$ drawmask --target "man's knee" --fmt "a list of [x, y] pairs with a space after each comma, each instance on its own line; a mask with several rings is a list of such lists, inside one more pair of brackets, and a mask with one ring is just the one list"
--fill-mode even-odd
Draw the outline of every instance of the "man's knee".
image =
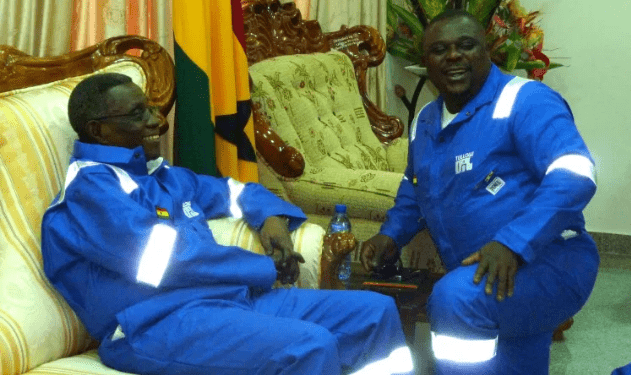
[[323, 327], [316, 325], [310, 325], [308, 329], [301, 330], [300, 335], [295, 335], [296, 340], [282, 349], [278, 350], [276, 354], [271, 360], [278, 364], [279, 368], [284, 368], [291, 367], [309, 369], [316, 371], [328, 371], [323, 373], [336, 373], [335, 368], [339, 372], [340, 362], [337, 338], [329, 331]]
[[370, 314], [374, 320], [379, 321], [394, 319], [398, 321], [399, 317], [399, 313], [395, 301], [392, 297], [374, 292], [364, 291], [360, 291], [361, 295], [358, 295], [358, 300], [362, 300], [360, 304], [354, 304], [355, 308], [360, 311], [357, 313]]
[[[432, 329], [449, 330], [460, 330], [462, 326], [477, 325], [482, 324], [484, 325], [493, 324], [488, 318], [488, 313], [485, 301], [488, 297], [484, 294], [483, 287], [483, 282], [477, 285], [473, 283], [473, 277], [475, 270], [474, 266], [461, 267], [450, 272], [438, 281], [434, 286], [432, 293], [429, 298], [427, 306], [428, 313]], [[472, 322], [472, 318], [476, 318], [483, 322]]]

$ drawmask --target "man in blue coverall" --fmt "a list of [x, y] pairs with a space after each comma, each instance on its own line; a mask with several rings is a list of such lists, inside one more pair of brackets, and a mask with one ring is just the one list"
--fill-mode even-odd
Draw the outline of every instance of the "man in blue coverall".
[[557, 326], [580, 310], [590, 294], [596, 279], [599, 258], [595, 244], [585, 229], [582, 211], [596, 191], [593, 159], [576, 128], [570, 108], [560, 95], [541, 83], [504, 74], [491, 62], [483, 28], [474, 17], [463, 11], [452, 10], [435, 17], [426, 29], [423, 42], [424, 62], [430, 79], [441, 95], [420, 111], [410, 129], [408, 165], [392, 208], [378, 234], [363, 244], [361, 258], [367, 271], [396, 259], [402, 246], [421, 230], [428, 228], [448, 272], [434, 287], [427, 306], [437, 373], [442, 374], [547, 374], [552, 333]]
[[[103, 74], [90, 77], [78, 84], [70, 96], [68, 115], [78, 136], [64, 186], [44, 215], [42, 230], [42, 250], [46, 275], [78, 315], [92, 336], [100, 341], [99, 354], [105, 364], [118, 370], [142, 374], [297, 374], [412, 374], [413, 368], [410, 352], [406, 345], [396, 307], [391, 298], [370, 292], [285, 289], [271, 289], [274, 282], [294, 283], [299, 273], [298, 263], [305, 261], [294, 249], [288, 232], [297, 228], [306, 218], [300, 209], [280, 199], [256, 183], [242, 184], [231, 179], [197, 175], [189, 170], [168, 165], [159, 155], [160, 137], [169, 128], [163, 116], [148, 104], [144, 92], [126, 76], [118, 74]], [[268, 256], [255, 254], [237, 247], [217, 245], [205, 220], [223, 216], [243, 217], [252, 227], [259, 229], [262, 243]]]

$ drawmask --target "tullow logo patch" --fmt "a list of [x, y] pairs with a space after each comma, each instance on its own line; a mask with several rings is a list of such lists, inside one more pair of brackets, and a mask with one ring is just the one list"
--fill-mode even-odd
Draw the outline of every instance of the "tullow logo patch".
[[195, 217], [199, 215], [199, 213], [194, 210], [191, 205], [191, 203], [192, 202], [188, 201], [184, 203], [183, 204], [183, 211], [185, 215], [189, 218], [191, 218]]
[[455, 166], [455, 174], [457, 174], [472, 170], [473, 168], [473, 164], [471, 163], [471, 159], [474, 154], [474, 152], [471, 152], [464, 154], [457, 156], [456, 155]]

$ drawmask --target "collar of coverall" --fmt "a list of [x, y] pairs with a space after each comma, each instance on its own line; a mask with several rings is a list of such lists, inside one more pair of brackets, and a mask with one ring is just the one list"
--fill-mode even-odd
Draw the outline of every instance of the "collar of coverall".
[[[500, 70], [495, 64], [491, 64], [491, 68], [488, 76], [484, 84], [481, 89], [474, 98], [467, 103], [459, 113], [459, 114], [450, 124], [450, 126], [458, 123], [465, 119], [465, 118], [474, 114], [478, 108], [492, 102], [501, 91], [502, 88], [498, 84], [502, 76], [502, 72]], [[427, 123], [432, 123], [435, 118], [439, 118], [442, 114], [443, 98], [441, 94], [431, 107], [431, 113], [421, 118], [421, 121]], [[441, 129], [439, 121], [437, 131], [438, 133]]]
[[137, 147], [133, 149], [129, 149], [122, 147], [84, 143], [77, 140], [74, 146], [73, 158], [80, 160], [87, 160], [116, 166], [123, 169], [129, 173], [140, 175], [148, 175], [148, 166], [142, 146]]

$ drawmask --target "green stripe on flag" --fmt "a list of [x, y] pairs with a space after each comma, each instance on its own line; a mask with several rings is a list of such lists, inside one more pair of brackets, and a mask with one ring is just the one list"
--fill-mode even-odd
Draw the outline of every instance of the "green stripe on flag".
[[218, 171], [216, 165], [214, 127], [211, 118], [209, 79], [206, 73], [191, 60], [176, 41], [174, 47], [176, 71], [176, 84], [177, 96], [175, 116], [174, 143], [174, 157], [176, 165], [188, 168], [197, 173], [209, 175], [218, 176]]

